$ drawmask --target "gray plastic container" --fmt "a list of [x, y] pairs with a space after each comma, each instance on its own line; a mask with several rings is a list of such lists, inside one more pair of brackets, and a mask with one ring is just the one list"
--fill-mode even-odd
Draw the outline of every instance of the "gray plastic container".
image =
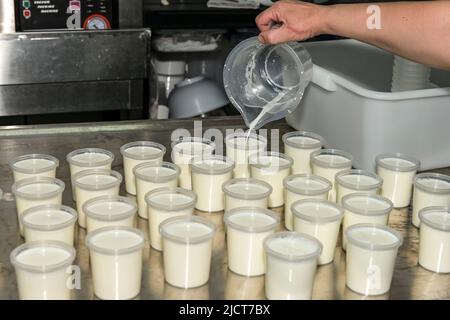
[[354, 166], [359, 169], [374, 170], [376, 155], [388, 152], [399, 152], [412, 155], [421, 160], [421, 170], [450, 166], [450, 71], [432, 69], [431, 78], [433, 88], [421, 90], [398, 92], [390, 92], [394, 56], [387, 52], [355, 40], [337, 40], [333, 41], [313, 42], [303, 44], [311, 55], [314, 63], [312, 80], [298, 108], [286, 118], [288, 123], [297, 130], [314, 131], [325, 138], [325, 147], [338, 148], [351, 153], [354, 157]]

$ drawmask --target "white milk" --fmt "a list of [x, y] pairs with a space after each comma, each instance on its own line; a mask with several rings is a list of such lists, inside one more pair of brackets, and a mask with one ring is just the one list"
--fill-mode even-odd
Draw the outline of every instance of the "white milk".
[[232, 209], [225, 214], [224, 219], [226, 226], [227, 242], [228, 264], [229, 269], [235, 273], [245, 276], [257, 276], [265, 273], [265, 257], [263, 245], [264, 239], [274, 233], [279, 221], [278, 217], [274, 215], [272, 211], [261, 208], [244, 208]]
[[299, 174], [286, 177], [283, 182], [284, 188], [284, 194], [285, 206], [284, 211], [285, 227], [289, 230], [293, 230], [293, 217], [291, 207], [295, 201], [306, 199], [320, 199], [327, 200], [332, 186], [331, 182], [324, 178], [319, 176], [308, 174]]
[[162, 251], [162, 239], [160, 231], [160, 224], [169, 218], [185, 216], [189, 216], [193, 214], [195, 204], [197, 200], [197, 196], [190, 190], [179, 188], [159, 188], [148, 193], [145, 198], [148, 206], [148, 220], [150, 240], [150, 244], [155, 250]]
[[402, 243], [402, 236], [394, 230], [386, 226], [367, 224], [359, 224], [348, 228], [346, 231], [347, 240], [346, 267], [346, 285], [352, 290], [363, 295], [380, 295], [389, 291], [394, 271], [395, 263], [398, 250]]
[[[71, 152], [66, 156], [66, 159], [69, 164], [71, 180], [74, 175], [81, 171], [91, 169], [98, 169], [111, 170], [112, 164], [115, 158], [114, 154], [111, 152], [103, 149], [97, 148], [86, 148], [82, 149], [78, 149]], [[72, 196], [74, 201], [76, 202], [75, 188], [74, 188], [72, 180]]]
[[10, 162], [10, 166], [13, 171], [14, 181], [16, 182], [27, 178], [43, 176], [42, 177], [56, 178], [56, 170], [59, 165], [59, 160], [53, 156], [40, 154], [30, 154], [15, 158]]
[[376, 157], [377, 174], [383, 179], [383, 185], [381, 189], [381, 195], [391, 200], [395, 208], [400, 208], [408, 206], [410, 203], [412, 191], [413, 181], [415, 175], [420, 166], [420, 162], [414, 158], [401, 154], [383, 154]]
[[158, 165], [162, 165], [163, 158], [166, 151], [166, 148], [162, 145], [158, 143], [147, 141], [139, 141], [135, 142], [132, 142], [124, 145], [119, 149], [123, 157], [123, 165], [124, 171], [126, 192], [133, 195], [136, 195], [135, 177], [133, 173], [133, 168], [141, 163], [150, 162]]
[[434, 272], [443, 273], [450, 273], [450, 211], [448, 207], [429, 207], [422, 210], [419, 214], [421, 220], [419, 250], [419, 264], [425, 268]]
[[370, 224], [387, 225], [388, 223], [390, 212], [392, 211], [393, 205], [390, 200], [381, 196], [368, 193], [354, 193], [344, 197], [342, 201], [342, 205], [344, 209], [342, 240], [342, 247], [345, 251], [347, 242], [345, 230], [349, 227], [356, 224]]
[[135, 227], [136, 223], [136, 218], [137, 206], [136, 202], [126, 197], [106, 195], [94, 198], [86, 202], [83, 206], [83, 211], [86, 217], [86, 229], [87, 233], [91, 232], [104, 227], [115, 226]]
[[248, 162], [249, 157], [255, 154], [265, 151], [267, 146], [267, 140], [262, 136], [252, 133], [234, 133], [229, 135], [225, 137], [226, 151], [227, 157], [235, 162], [235, 167], [233, 173], [234, 178], [246, 178], [250, 177], [250, 174]]
[[136, 178], [136, 198], [138, 205], [138, 213], [141, 218], [148, 219], [147, 204], [145, 200], [145, 195], [152, 190], [163, 187], [170, 187], [174, 188], [178, 186], [178, 178], [180, 174], [180, 169], [177, 165], [167, 162], [163, 162], [162, 164], [144, 163], [136, 166], [133, 170], [133, 172]]
[[266, 257], [265, 292], [268, 299], [273, 300], [302, 300], [311, 298], [318, 260], [322, 247], [321, 243], [313, 237], [307, 235], [294, 232], [281, 232], [268, 237], [264, 242]]
[[270, 184], [260, 180], [249, 178], [239, 178], [237, 179], [233, 179], [228, 181], [223, 184], [222, 189], [225, 195], [225, 211], [240, 207], [253, 207], [268, 208], [268, 199], [273, 190]]
[[179, 186], [185, 189], [192, 190], [191, 174], [190, 167], [190, 163], [192, 158], [200, 156], [208, 156], [212, 155], [215, 149], [215, 144], [211, 140], [195, 137], [182, 137], [172, 143], [172, 152], [171, 157], [174, 164], [178, 165], [181, 171], [178, 181]]
[[192, 288], [199, 287], [208, 282], [210, 273], [213, 239], [215, 228], [215, 224], [206, 219], [199, 217], [181, 217], [167, 220], [161, 224], [160, 228], [163, 239], [163, 259], [165, 280], [173, 286], [183, 288]]
[[89, 200], [101, 196], [118, 196], [122, 177], [117, 171], [96, 169], [93, 170], [85, 170], [78, 173], [73, 177], [73, 183], [77, 200], [78, 223], [81, 227], [86, 228], [85, 213], [83, 210], [83, 205]]
[[53, 240], [63, 242], [73, 247], [74, 241], [74, 229], [77, 218], [77, 212], [72, 208], [62, 205], [40, 205], [42, 206], [33, 207], [23, 212], [20, 218], [24, 229], [25, 242], [44, 240]]
[[65, 188], [64, 182], [58, 179], [45, 177], [36, 177], [32, 178], [28, 178], [20, 181], [13, 184], [12, 188], [12, 192], [15, 196], [17, 212], [20, 230], [20, 234], [23, 235], [23, 227], [20, 220], [20, 215], [29, 208], [41, 205], [50, 204], [60, 205], [62, 202], [62, 195]]
[[106, 300], [120, 300], [131, 299], [137, 296], [141, 289], [142, 264], [143, 248], [145, 241], [143, 233], [137, 229], [126, 227], [105, 227], [97, 230], [87, 235], [86, 241], [90, 254], [90, 263], [93, 281], [94, 293], [98, 298]]
[[251, 177], [264, 181], [265, 181], [271, 185], [273, 190], [269, 197], [269, 202], [268, 204], [269, 208], [279, 207], [284, 204], [284, 192], [283, 181], [291, 172], [291, 167], [293, 162], [292, 158], [281, 153], [273, 152], [264, 152], [250, 157], [249, 159], [251, 171]]
[[75, 252], [74, 248], [66, 244], [55, 241], [37, 241], [23, 244], [13, 250], [10, 256], [10, 260], [15, 269], [19, 298], [22, 300], [65, 300], [70, 299], [70, 290], [67, 283], [71, 274], [67, 272], [67, 268], [72, 264], [75, 258]]
[[219, 156], [209, 156], [211, 157], [201, 159], [197, 158], [193, 159], [191, 164], [192, 180], [192, 187], [198, 198], [195, 208], [202, 211], [209, 212], [215, 212], [224, 210], [224, 194], [222, 190], [222, 185], [232, 178], [232, 171], [234, 167], [234, 162], [225, 157]]
[[341, 203], [342, 198], [347, 195], [353, 193], [362, 192], [369, 193], [378, 194], [383, 182], [383, 180], [377, 175], [371, 172], [364, 170], [347, 170], [339, 172], [335, 177], [336, 195], [336, 202]]
[[284, 145], [284, 153], [294, 159], [292, 170], [292, 174], [309, 174], [312, 172], [310, 162], [310, 157], [313, 152], [321, 149], [323, 145], [323, 138], [320, 136], [314, 133], [303, 131], [295, 131], [284, 134], [282, 138]]
[[330, 181], [333, 185], [329, 198], [329, 200], [334, 201], [336, 200], [336, 196], [335, 175], [341, 171], [351, 169], [353, 161], [353, 157], [348, 153], [340, 150], [332, 149], [324, 149], [313, 152], [311, 155], [311, 163], [312, 173], [320, 176]]
[[412, 222], [414, 226], [419, 227], [420, 223], [419, 212], [423, 208], [431, 206], [443, 206], [445, 207], [450, 206], [450, 176], [434, 173], [424, 173], [416, 175], [414, 182], [413, 204], [412, 209]]
[[307, 234], [316, 238], [320, 241], [323, 246], [323, 249], [319, 257], [318, 262], [320, 265], [327, 264], [333, 261], [338, 237], [341, 222], [343, 215], [343, 209], [339, 206], [332, 202], [327, 200], [309, 199], [295, 201], [292, 206], [292, 211], [294, 215], [294, 231]]

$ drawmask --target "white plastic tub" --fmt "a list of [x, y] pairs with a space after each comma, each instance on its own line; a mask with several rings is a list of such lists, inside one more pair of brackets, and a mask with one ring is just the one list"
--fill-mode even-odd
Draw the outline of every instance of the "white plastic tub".
[[431, 79], [434, 88], [421, 90], [390, 93], [394, 55], [375, 47], [353, 40], [336, 40], [332, 41], [312, 42], [303, 44], [311, 55], [314, 63], [313, 78], [298, 108], [287, 118], [287, 122], [296, 129], [316, 132], [325, 138], [325, 146], [345, 150], [354, 156], [354, 166], [359, 169], [373, 170], [375, 155], [388, 152], [399, 152], [413, 155], [422, 162], [421, 170], [450, 166], [450, 127], [447, 122], [450, 117], [450, 71], [432, 70]]

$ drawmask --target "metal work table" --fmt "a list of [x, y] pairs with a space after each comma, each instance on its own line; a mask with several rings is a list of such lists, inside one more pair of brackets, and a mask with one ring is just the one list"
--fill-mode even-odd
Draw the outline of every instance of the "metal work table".
[[[178, 128], [185, 128], [192, 132], [193, 120], [178, 120], [176, 121], [148, 121], [71, 125], [36, 126], [32, 127], [6, 127], [0, 129], [0, 186], [6, 193], [10, 192], [13, 179], [8, 163], [14, 157], [29, 153], [47, 153], [56, 156], [61, 161], [56, 175], [67, 184], [62, 203], [72, 206], [68, 164], [65, 159], [66, 154], [73, 150], [84, 147], [99, 147], [113, 151], [116, 157], [112, 168], [122, 173], [122, 158], [119, 152], [120, 146], [128, 142], [138, 140], [154, 140], [169, 147], [165, 158], [170, 161], [170, 142], [172, 131]], [[334, 262], [318, 268], [312, 299], [450, 299], [450, 275], [435, 274], [418, 266], [418, 230], [411, 225], [408, 208], [391, 212], [389, 225], [400, 231], [404, 237], [404, 242], [399, 251], [391, 291], [387, 294], [375, 297], [364, 297], [353, 292], [345, 287], [345, 253], [341, 250], [339, 241]], [[217, 224], [218, 230], [214, 240], [214, 248], [210, 282], [203, 287], [187, 290], [175, 288], [164, 282], [161, 253], [149, 248], [147, 243], [144, 252], [142, 290], [137, 299], [264, 299], [264, 276], [249, 278], [238, 276], [227, 269], [223, 213], [209, 213], [197, 212], [197, 214], [209, 218]], [[13, 248], [23, 242], [18, 232], [15, 202], [3, 200], [0, 205], [0, 299], [18, 299], [14, 270], [9, 261], [9, 255]], [[89, 263], [88, 250], [84, 244], [85, 230], [77, 227], [76, 238], [77, 258], [75, 262], [82, 269], [81, 290], [74, 290], [73, 299], [94, 299]], [[221, 129], [244, 128], [241, 118], [229, 117], [227, 118], [211, 118], [203, 121], [203, 131], [210, 128]], [[272, 133], [273, 143], [279, 143], [282, 134], [293, 129], [283, 122], [278, 122], [268, 127], [279, 129], [279, 137]], [[147, 234], [147, 221], [139, 218], [138, 227]], [[282, 208], [273, 210], [281, 215]], [[438, 170], [449, 173], [449, 169]], [[122, 186], [121, 194], [125, 194]]]

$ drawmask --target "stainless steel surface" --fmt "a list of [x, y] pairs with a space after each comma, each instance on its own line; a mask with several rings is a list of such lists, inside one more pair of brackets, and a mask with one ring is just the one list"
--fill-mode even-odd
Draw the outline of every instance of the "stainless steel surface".
[[[52, 154], [60, 159], [61, 164], [57, 172], [58, 177], [64, 180], [67, 188], [64, 194], [64, 203], [72, 206], [68, 165], [65, 160], [65, 155], [76, 148], [87, 147], [101, 147], [113, 151], [117, 157], [112, 167], [122, 172], [122, 159], [119, 152], [120, 145], [134, 140], [147, 139], [157, 141], [168, 146], [173, 129], [185, 128], [192, 132], [193, 120], [176, 120], [172, 121], [149, 121], [113, 123], [0, 128], [0, 148], [2, 155], [0, 162], [0, 188], [7, 192], [11, 190], [12, 174], [8, 165], [9, 160], [19, 155], [36, 152]], [[402, 233], [405, 238], [404, 243], [399, 252], [391, 291], [386, 295], [368, 298], [357, 294], [345, 287], [345, 255], [338, 244], [334, 262], [318, 268], [313, 295], [313, 299], [450, 299], [450, 275], [432, 273], [418, 266], [418, 230], [411, 225], [409, 209], [393, 210], [389, 224]], [[196, 289], [184, 290], [173, 287], [164, 282], [161, 253], [149, 248], [148, 243], [145, 248], [142, 285], [142, 292], [137, 299], [264, 299], [264, 277], [245, 278], [234, 274], [227, 269], [226, 247], [222, 212], [212, 214], [197, 212], [197, 214], [214, 221], [219, 228], [214, 240], [213, 260], [210, 280], [208, 284]], [[17, 299], [15, 273], [9, 261], [9, 252], [23, 241], [18, 234], [15, 202], [2, 201], [0, 219], [0, 299]], [[82, 271], [81, 290], [74, 291], [74, 299], [90, 299], [94, 298], [89, 265], [88, 251], [84, 243], [85, 231], [79, 228], [76, 241], [77, 257], [76, 263], [80, 266]], [[240, 118], [227, 118], [212, 118], [203, 121], [203, 130], [215, 128], [222, 130], [244, 126]], [[282, 134], [292, 129], [284, 123], [279, 122], [270, 127], [280, 129], [279, 136], [273, 135], [277, 144]], [[147, 233], [147, 221], [139, 219], [138, 224], [140, 229]], [[282, 215], [282, 209], [275, 209], [278, 214]], [[166, 160], [170, 158], [170, 150], [167, 151]], [[444, 169], [440, 172], [450, 173], [450, 169]]]
[[0, 33], [14, 33], [15, 31], [15, 3], [14, 5], [15, 0], [1, 0], [0, 3]]
[[119, 28], [123, 29], [124, 28], [139, 28], [143, 26], [143, 15], [144, 17], [143, 8], [143, 0], [118, 0], [119, 22]]

